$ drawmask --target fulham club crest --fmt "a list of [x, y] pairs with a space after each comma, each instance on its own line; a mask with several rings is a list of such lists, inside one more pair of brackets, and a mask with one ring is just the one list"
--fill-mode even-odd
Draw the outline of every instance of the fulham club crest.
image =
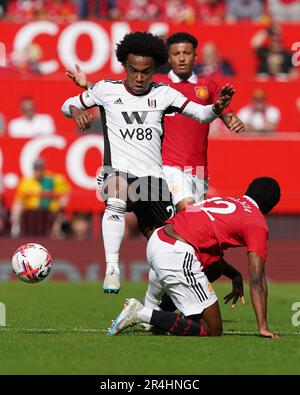
[[196, 96], [201, 99], [207, 99], [208, 97], [208, 88], [205, 86], [198, 86], [194, 88], [195, 90]]
[[151, 108], [156, 108], [156, 99], [148, 99], [148, 106]]

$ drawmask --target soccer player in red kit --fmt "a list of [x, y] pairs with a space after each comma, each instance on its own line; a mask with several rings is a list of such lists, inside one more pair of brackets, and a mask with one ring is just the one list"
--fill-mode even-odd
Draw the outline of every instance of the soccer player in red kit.
[[146, 323], [179, 336], [220, 336], [222, 332], [222, 321], [216, 295], [203, 270], [207, 266], [223, 256], [224, 251], [228, 248], [245, 246], [247, 250], [249, 269], [249, 284], [252, 303], [260, 335], [264, 337], [279, 338], [277, 334], [268, 328], [267, 319], [267, 297], [268, 293], [265, 275], [265, 264], [267, 252], [268, 228], [264, 215], [271, 211], [280, 200], [280, 187], [275, 179], [267, 177], [261, 177], [252, 181], [243, 196], [237, 198], [229, 197], [217, 197], [189, 206], [185, 209], [166, 221], [164, 227], [156, 230], [149, 240], [147, 248], [147, 256], [150, 267], [154, 270], [164, 289], [184, 316], [171, 312], [149, 309], [133, 298], [127, 301], [124, 308], [112, 325], [108, 332], [111, 336], [136, 323]]
[[[172, 195], [172, 199], [177, 211], [184, 209], [186, 205], [204, 200], [208, 187], [208, 164], [207, 155], [209, 128], [209, 124], [199, 123], [192, 119], [187, 119], [181, 115], [173, 113], [166, 115], [164, 119], [165, 129], [162, 150], [163, 167], [167, 183]], [[197, 55], [196, 51], [198, 44], [197, 38], [183, 31], [169, 36], [167, 40], [168, 54], [168, 59], [171, 69], [167, 75], [157, 74], [153, 77], [156, 82], [164, 82], [176, 89], [190, 99], [200, 104], [205, 105], [213, 103], [220, 93], [220, 86], [211, 78], [198, 76], [192, 71]], [[226, 303], [233, 298], [232, 304], [233, 308], [239, 296], [244, 304], [242, 275], [222, 258], [221, 262], [214, 262], [206, 273], [210, 281], [214, 281], [222, 275], [232, 279], [233, 291], [224, 298]], [[154, 271], [150, 270], [148, 281], [148, 288], [143, 302], [149, 307], [154, 307], [158, 304], [157, 295], [160, 291]], [[239, 133], [244, 131], [245, 127], [241, 120], [234, 114], [231, 108], [227, 107], [220, 117], [225, 124], [232, 132]], [[159, 307], [170, 312], [174, 309], [174, 305], [165, 294]]]
[[[165, 130], [162, 148], [162, 156], [165, 176], [177, 211], [183, 208], [190, 203], [199, 201], [205, 198], [208, 186], [208, 173], [207, 152], [209, 128], [209, 124], [199, 123], [192, 119], [187, 119], [182, 115], [173, 113], [166, 115], [164, 120]], [[212, 104], [219, 95], [220, 89], [219, 85], [211, 78], [198, 76], [192, 71], [197, 55], [196, 50], [199, 43], [195, 37], [185, 32], [180, 32], [169, 36], [167, 40], [168, 54], [168, 59], [171, 69], [167, 75], [159, 74], [154, 75], [154, 81], [166, 83], [183, 94], [191, 100], [203, 105]], [[227, 107], [220, 117], [227, 127], [236, 134], [245, 131], [244, 123], [233, 113], [231, 108]]]

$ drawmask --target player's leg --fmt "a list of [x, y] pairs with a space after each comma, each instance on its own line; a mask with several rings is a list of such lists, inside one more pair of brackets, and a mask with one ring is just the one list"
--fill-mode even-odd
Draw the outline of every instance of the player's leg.
[[178, 309], [185, 315], [183, 316], [169, 312], [154, 310], [148, 307], [144, 307], [141, 303], [134, 299], [129, 300], [109, 331], [109, 335], [114, 335], [126, 328], [137, 323], [147, 323], [153, 325], [157, 328], [179, 336], [219, 336], [221, 333], [221, 317], [216, 296], [206, 277], [201, 269], [201, 264], [193, 253], [194, 249], [189, 245], [167, 237], [163, 232], [162, 228], [152, 234], [147, 247], [147, 258], [150, 265], [154, 270]]
[[127, 181], [123, 176], [112, 174], [105, 179], [103, 186], [102, 193], [105, 197], [106, 203], [106, 208], [102, 220], [102, 233], [105, 253], [106, 265], [106, 272], [103, 287], [105, 293], [118, 293], [120, 288], [119, 251], [124, 236], [125, 226], [125, 216], [127, 197], [127, 192], [128, 186]]
[[[149, 239], [154, 230], [162, 226], [166, 220], [174, 215], [174, 206], [172, 202], [172, 196], [165, 180], [149, 176], [150, 177], [142, 177], [138, 179], [141, 190], [146, 191], [143, 193], [139, 192], [139, 199], [135, 205], [133, 210], [136, 215], [140, 229], [147, 239]], [[133, 195], [132, 190], [133, 185], [130, 185], [128, 193], [129, 197]]]
[[172, 195], [172, 200], [177, 212], [182, 210], [189, 204], [196, 202], [193, 194], [193, 181], [192, 176], [186, 173], [182, 170], [176, 167], [168, 166], [163, 166], [167, 184]]
[[[130, 327], [139, 323], [153, 326], [163, 332], [167, 332], [179, 336], [222, 336], [222, 322], [220, 314], [219, 306], [217, 301], [210, 306], [204, 309], [202, 315], [197, 314], [187, 317], [174, 313], [151, 309], [142, 305], [138, 300], [132, 298], [127, 300], [122, 311], [112, 323], [112, 325], [108, 330], [108, 335], [113, 336]], [[206, 319], [200, 317], [205, 315]]]
[[[158, 329], [180, 336], [222, 336], [222, 321], [218, 301], [216, 301], [211, 305], [203, 310], [202, 314], [198, 314], [187, 316], [186, 317], [176, 313], [159, 310], [160, 311], [153, 310], [149, 323]], [[138, 317], [145, 313], [142, 308], [138, 314]]]
[[[164, 171], [167, 183], [172, 196], [173, 203], [176, 207], [177, 212], [185, 209], [187, 205], [203, 199], [208, 189], [208, 180], [197, 179], [196, 177], [191, 175], [176, 167], [164, 166]], [[147, 303], [147, 293], [151, 295], [150, 300], [154, 300], [155, 292], [157, 288], [155, 281], [155, 275], [151, 272], [151, 278], [148, 282], [148, 289], [144, 300], [146, 306], [154, 308], [158, 301], [158, 298], [154, 304], [151, 302]], [[161, 296], [161, 302], [159, 306], [161, 310], [172, 312], [176, 310], [176, 307], [170, 297], [166, 294]], [[160, 296], [160, 293], [156, 294]]]
[[[162, 311], [153, 311], [150, 321], [151, 324], [158, 328], [180, 336], [220, 336], [221, 317], [216, 296], [203, 271], [200, 263], [194, 254], [194, 250], [190, 245], [170, 239], [163, 233], [163, 230], [160, 230], [152, 236], [147, 249], [147, 255], [149, 262], [153, 267], [175, 305], [184, 315], [184, 317], [175, 313]], [[158, 237], [165, 241], [157, 241]], [[165, 252], [156, 252], [163, 249]]]
[[[191, 175], [172, 167], [168, 166], [164, 166], [164, 171], [166, 175], [166, 179], [168, 183], [170, 190], [174, 190], [175, 194], [173, 197], [173, 200], [176, 205], [176, 212], [180, 211], [186, 208], [187, 205], [205, 199], [206, 194], [208, 189], [208, 180], [204, 179]], [[176, 309], [176, 307], [168, 294], [164, 294], [161, 299], [161, 303], [159, 304], [159, 308], [164, 311], [170, 312], [174, 312]]]
[[[204, 329], [208, 336], [221, 336], [223, 331], [221, 314], [218, 301], [217, 300], [214, 304], [205, 309], [204, 310], [201, 316], [200, 323], [203, 325]], [[198, 317], [192, 316], [190, 316], [191, 319], [196, 320], [197, 318]]]
[[148, 287], [145, 295], [143, 299], [143, 305], [157, 310], [159, 309], [160, 302], [165, 292], [163, 285], [161, 282], [158, 278], [154, 270], [150, 268], [148, 276]]
[[[151, 177], [146, 181], [149, 188], [148, 190], [151, 194], [151, 198], [146, 201], [139, 202], [135, 210], [138, 219], [139, 225], [143, 233], [149, 238], [155, 228], [163, 226], [164, 222], [174, 214], [174, 208], [172, 202], [172, 198], [167, 184], [164, 180]], [[157, 309], [164, 291], [161, 283], [158, 279], [154, 271], [150, 269], [148, 281], [148, 288], [145, 297], [143, 298], [143, 302], [146, 307]]]
[[[163, 166], [165, 176], [168, 187], [172, 195], [172, 199], [173, 203], [176, 208], [176, 212], [183, 210], [187, 205], [195, 202], [193, 194], [194, 187], [193, 184], [193, 178], [182, 170], [174, 166]], [[159, 308], [164, 311], [172, 312], [176, 310], [176, 307], [170, 297], [165, 293], [161, 297], [160, 301]], [[151, 281], [148, 281], [148, 288], [147, 293], [151, 294], [154, 300], [155, 290], [155, 275], [151, 274], [152, 276]], [[153, 304], [149, 303], [147, 305], [147, 299], [145, 296], [144, 300], [146, 303], [145, 305], [149, 307], [154, 306]], [[157, 299], [155, 303], [156, 305], [159, 299]]]

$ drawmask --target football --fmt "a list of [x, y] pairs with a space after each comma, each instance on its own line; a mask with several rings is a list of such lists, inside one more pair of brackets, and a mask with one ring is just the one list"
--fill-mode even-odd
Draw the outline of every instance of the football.
[[12, 267], [14, 272], [20, 280], [29, 283], [36, 283], [41, 281], [45, 279], [49, 274], [51, 270], [52, 264], [52, 260], [51, 256], [49, 252], [46, 248], [39, 244], [33, 243], [29, 243], [21, 246], [16, 250], [13, 256], [12, 261]]

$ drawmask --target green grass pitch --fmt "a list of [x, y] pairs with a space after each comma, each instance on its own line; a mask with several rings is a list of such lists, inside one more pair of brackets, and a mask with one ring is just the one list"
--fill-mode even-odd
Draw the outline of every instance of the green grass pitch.
[[114, 337], [108, 337], [104, 330], [121, 310], [125, 297], [142, 298], [146, 288], [146, 283], [128, 283], [123, 285], [120, 295], [104, 295], [100, 284], [53, 282], [46, 282], [32, 285], [16, 282], [0, 283], [0, 301], [6, 305], [6, 327], [0, 327], [0, 374], [190, 374], [300, 374], [300, 326], [293, 326], [291, 320], [294, 313], [291, 309], [292, 304], [300, 301], [300, 284], [269, 284], [269, 324], [272, 329], [282, 333], [283, 337], [278, 341], [260, 338], [257, 334], [256, 324], [247, 286], [245, 292], [247, 302], [245, 306], [239, 304], [234, 311], [221, 300], [231, 287], [230, 283], [220, 283], [213, 284], [221, 304], [225, 335], [219, 338], [195, 338], [168, 336], [158, 336], [144, 333], [138, 328], [124, 332]]

